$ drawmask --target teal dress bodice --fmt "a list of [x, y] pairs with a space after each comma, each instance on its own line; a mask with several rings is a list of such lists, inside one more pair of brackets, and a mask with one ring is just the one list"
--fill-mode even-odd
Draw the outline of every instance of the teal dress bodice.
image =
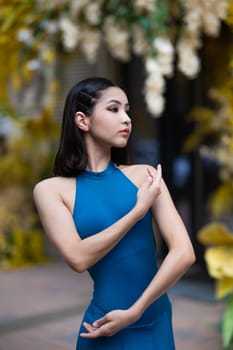
[[[116, 309], [127, 309], [137, 300], [152, 280], [158, 269], [156, 259], [156, 247], [152, 225], [152, 215], [150, 209], [143, 218], [135, 224], [115, 246], [110, 252], [88, 270], [93, 282], [93, 298], [85, 313], [83, 321], [92, 323], [110, 311]], [[73, 216], [78, 233], [82, 239], [97, 234], [113, 224], [130, 211], [136, 203], [138, 189], [135, 185], [120, 169], [110, 162], [105, 170], [101, 172], [84, 171], [76, 178], [76, 195]], [[102, 337], [94, 339], [85, 339], [78, 336], [77, 350], [121, 350], [142, 350], [175, 350], [171, 320], [171, 306], [168, 296], [164, 294], [149, 306], [138, 321], [111, 337]], [[82, 324], [80, 331], [85, 332]], [[141, 341], [138, 339], [139, 332]]]

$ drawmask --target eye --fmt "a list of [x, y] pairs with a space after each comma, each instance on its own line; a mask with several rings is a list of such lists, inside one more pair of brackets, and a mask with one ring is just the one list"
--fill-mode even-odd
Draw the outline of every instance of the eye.
[[109, 107], [108, 110], [114, 113], [117, 113], [119, 110], [119, 108], [114, 106], [115, 107]]

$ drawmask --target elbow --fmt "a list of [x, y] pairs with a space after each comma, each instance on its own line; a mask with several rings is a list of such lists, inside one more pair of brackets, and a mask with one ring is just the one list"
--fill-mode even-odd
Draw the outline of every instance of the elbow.
[[193, 265], [196, 261], [196, 256], [194, 250], [193, 251], [192, 260], [191, 265]]
[[187, 269], [188, 269], [195, 263], [196, 259], [195, 253], [193, 249], [194, 248], [188, 249], [184, 251], [183, 250], [182, 259], [186, 268]]
[[77, 272], [80, 273], [81, 273], [85, 272], [88, 268], [84, 261], [77, 259], [69, 259], [68, 258], [67, 263], [71, 269], [72, 269]]
[[79, 265], [75, 264], [77, 265], [72, 265], [72, 268], [77, 272], [81, 274], [82, 273], [86, 271], [88, 269], [82, 265]]

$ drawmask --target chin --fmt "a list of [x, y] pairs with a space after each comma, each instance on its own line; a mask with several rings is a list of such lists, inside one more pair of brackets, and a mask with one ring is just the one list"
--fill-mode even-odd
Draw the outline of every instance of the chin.
[[124, 143], [112, 145], [112, 147], [117, 148], [125, 148], [127, 146], [127, 142]]

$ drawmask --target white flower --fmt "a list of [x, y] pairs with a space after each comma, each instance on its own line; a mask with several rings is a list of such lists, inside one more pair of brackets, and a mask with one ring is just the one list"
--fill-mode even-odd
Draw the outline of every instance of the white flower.
[[33, 71], [39, 70], [41, 67], [41, 62], [38, 60], [34, 59], [27, 62], [27, 68]]
[[145, 88], [147, 92], [152, 92], [157, 94], [161, 94], [164, 91], [165, 83], [163, 76], [160, 74], [152, 73], [146, 78], [145, 83]]
[[199, 6], [193, 10], [189, 12], [188, 11], [184, 19], [184, 22], [185, 20], [187, 30], [191, 32], [196, 32], [200, 30], [202, 22], [201, 19], [202, 10]]
[[199, 36], [199, 33], [195, 32], [188, 32], [184, 30], [184, 31], [180, 37], [179, 41], [178, 41], [176, 49], [178, 53], [182, 51], [187, 49], [192, 51], [195, 52], [201, 47], [202, 43]]
[[89, 0], [70, 0], [71, 4], [70, 13], [73, 19], [77, 19], [80, 14], [80, 13], [89, 2]]
[[163, 75], [170, 76], [172, 75], [173, 71], [173, 63], [174, 49], [172, 43], [167, 38], [163, 38], [159, 37], [154, 40], [153, 45], [157, 52], [157, 62], [159, 66], [160, 71]]
[[145, 55], [145, 53], [149, 51], [149, 46], [145, 39], [143, 32], [140, 26], [136, 25], [133, 28], [132, 33], [133, 41], [132, 46], [133, 44], [133, 50], [135, 54], [140, 55]]
[[75, 49], [80, 39], [80, 32], [77, 25], [74, 24], [69, 18], [65, 17], [61, 19], [60, 23], [60, 27], [62, 31], [62, 35], [63, 43], [64, 46], [67, 51], [71, 51]]
[[220, 31], [220, 21], [218, 17], [212, 13], [211, 12], [207, 12], [203, 17], [203, 27], [206, 34], [212, 36], [218, 36], [218, 35]]
[[154, 40], [153, 45], [153, 47], [157, 50], [159, 54], [168, 56], [172, 56], [174, 51], [173, 46], [169, 40], [165, 38], [159, 37], [158, 37]]
[[164, 99], [162, 95], [163, 92], [165, 88], [165, 80], [162, 74], [161, 68], [159, 64], [158, 63], [157, 59], [151, 57], [147, 57], [145, 61], [145, 69], [147, 76], [145, 80], [145, 87], [144, 89], [145, 99], [148, 109], [152, 114], [154, 116], [159, 116], [162, 112], [164, 108]]
[[148, 109], [152, 115], [152, 116], [157, 117], [159, 117], [163, 111], [164, 109], [165, 101], [163, 96], [154, 93], [149, 91], [145, 93], [145, 98], [147, 105]]
[[21, 29], [17, 32], [16, 36], [18, 40], [18, 41], [23, 42], [26, 44], [30, 45], [31, 44], [33, 40], [32, 37], [32, 33], [29, 29], [23, 28]]
[[133, 3], [136, 13], [140, 14], [144, 12], [150, 12], [155, 10], [155, 0], [134, 0]]
[[13, 118], [6, 116], [4, 116], [0, 115], [0, 136], [4, 137], [5, 139], [9, 141], [9, 138], [14, 137], [20, 136], [22, 133], [22, 131], [19, 125], [17, 125], [14, 121], [13, 123]]
[[171, 77], [173, 73], [173, 59], [169, 57], [161, 55], [160, 54], [157, 58], [157, 59], [160, 69], [161, 72], [164, 76]]
[[84, 9], [85, 16], [87, 20], [90, 24], [95, 25], [99, 23], [100, 21], [101, 13], [99, 4], [96, 1], [95, 3], [91, 3], [87, 5]]
[[48, 20], [43, 20], [41, 23], [41, 27], [47, 31], [47, 33], [51, 34], [55, 34], [58, 30], [59, 27], [57, 22], [56, 21]]
[[129, 40], [129, 36], [130, 38], [129, 32], [124, 24], [118, 24], [114, 23], [112, 19], [110, 17], [107, 21], [106, 19], [104, 30], [105, 34], [105, 40], [110, 51], [113, 57], [114, 57], [123, 61], [128, 61], [130, 57]]
[[223, 20], [224, 19], [227, 17], [229, 3], [228, 0], [220, 0], [222, 1], [217, 1], [215, 4], [215, 13], [218, 14], [218, 17]]
[[81, 49], [85, 55], [87, 59], [90, 63], [94, 63], [95, 60], [97, 55], [98, 50], [100, 43], [101, 38], [101, 34], [99, 31], [87, 30], [83, 30], [81, 36]]
[[178, 52], [178, 57], [179, 61], [178, 62], [178, 66], [179, 70], [187, 76], [187, 77], [192, 78], [196, 77], [196, 76], [200, 70], [200, 64], [199, 57], [195, 54], [196, 53], [187, 46]]
[[[201, 1], [199, 0], [186, 0], [185, 2], [184, 0], [184, 5], [187, 11], [191, 11], [196, 8], [196, 7], [200, 5], [200, 3], [202, 0]], [[207, 0], [204, 0], [205, 1]]]
[[203, 29], [206, 34], [212, 36], [218, 36], [220, 29], [220, 23], [221, 19], [225, 19], [227, 15], [227, 10], [229, 2], [226, 0], [185, 0], [184, 4], [186, 11], [185, 17], [186, 30], [190, 32], [198, 32], [198, 35], [200, 35], [200, 30]]
[[156, 73], [161, 74], [160, 72], [160, 68], [156, 59], [154, 58], [148, 57], [150, 58], [146, 58], [145, 63], [145, 68], [147, 73]]

